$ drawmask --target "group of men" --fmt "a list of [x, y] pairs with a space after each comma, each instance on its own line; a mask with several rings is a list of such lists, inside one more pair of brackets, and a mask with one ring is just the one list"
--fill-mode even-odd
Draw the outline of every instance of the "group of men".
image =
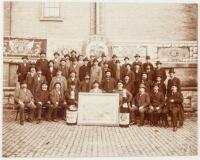
[[77, 55], [76, 51], [72, 50], [69, 54], [62, 56], [57, 52], [54, 53], [54, 59], [48, 61], [45, 52], [40, 52], [40, 59], [38, 59], [35, 65], [28, 64], [28, 56], [22, 57], [23, 63], [19, 64], [17, 72], [20, 85], [20, 90], [16, 93], [15, 100], [19, 104], [20, 116], [20, 124], [24, 125], [24, 108], [30, 108], [28, 121], [32, 121], [35, 115], [35, 111], [37, 111], [37, 123], [41, 123], [42, 107], [48, 107], [47, 118], [48, 121], [58, 121], [57, 112], [60, 106], [62, 113], [62, 119], [66, 121], [66, 109], [73, 105], [77, 106], [78, 100], [78, 92], [111, 93], [119, 93], [120, 97], [120, 105], [124, 105], [122, 103], [123, 96], [128, 97], [128, 105], [130, 113], [130, 124], [137, 124], [137, 115], [139, 115], [139, 126], [144, 125], [144, 122], [149, 122], [150, 125], [159, 125], [168, 127], [167, 115], [171, 115], [173, 130], [175, 131], [183, 125], [183, 97], [181, 93], [181, 87], [180, 80], [175, 75], [174, 67], [169, 69], [169, 74], [170, 78], [167, 83], [167, 87], [164, 82], [167, 78], [166, 72], [160, 61], [156, 61], [155, 66], [150, 62], [150, 56], [146, 56], [146, 62], [142, 64], [139, 53], [134, 56], [135, 60], [131, 63], [129, 61], [129, 57], [124, 57], [124, 61], [122, 65], [115, 53], [110, 61], [104, 53], [99, 57], [92, 55], [89, 58], [82, 55]]

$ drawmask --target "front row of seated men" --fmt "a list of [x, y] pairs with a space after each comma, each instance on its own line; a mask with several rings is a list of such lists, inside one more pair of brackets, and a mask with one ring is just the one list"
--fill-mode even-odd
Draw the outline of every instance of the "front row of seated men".
[[[131, 93], [126, 89], [124, 87], [123, 81], [119, 80], [117, 83], [116, 89], [112, 92], [119, 93], [120, 99], [119, 106], [123, 105], [122, 102], [123, 96], [128, 97], [128, 105], [130, 113], [130, 124], [137, 124], [136, 115], [139, 115], [139, 121], [138, 125], [143, 127], [145, 120], [152, 126], [153, 125], [157, 126], [158, 125], [168, 127], [168, 122], [167, 118], [170, 114], [172, 121], [173, 132], [177, 130], [177, 127], [181, 127], [183, 124], [183, 105], [182, 107], [183, 98], [182, 93], [177, 91], [177, 84], [173, 83], [171, 86], [171, 94], [168, 95], [166, 101], [162, 92], [159, 91], [159, 84], [154, 83], [153, 88], [153, 92], [149, 93], [145, 91], [146, 87], [142, 82], [139, 86], [139, 92], [133, 97]], [[39, 90], [33, 95], [29, 89], [27, 89], [27, 85], [25, 81], [21, 83], [20, 89], [15, 98], [16, 102], [19, 104], [20, 118], [20, 124], [23, 126], [25, 119], [24, 111], [26, 106], [29, 110], [28, 120], [29, 122], [33, 121], [35, 115], [35, 111], [37, 111], [37, 123], [41, 123], [42, 107], [47, 107], [47, 122], [52, 120], [56, 122], [58, 119], [57, 112], [60, 107], [62, 115], [62, 119], [66, 121], [66, 112], [67, 108], [71, 105], [78, 105], [78, 91], [74, 82], [70, 83], [69, 89], [63, 92], [61, 83], [57, 82], [54, 84], [53, 89], [49, 92], [47, 83], [43, 83], [40, 90]], [[92, 85], [92, 89], [89, 90], [89, 92], [100, 93], [104, 92], [100, 89], [100, 85], [98, 81], [95, 81]], [[89, 75], [85, 75], [85, 81], [89, 80]], [[83, 86], [87, 91], [87, 86]]]

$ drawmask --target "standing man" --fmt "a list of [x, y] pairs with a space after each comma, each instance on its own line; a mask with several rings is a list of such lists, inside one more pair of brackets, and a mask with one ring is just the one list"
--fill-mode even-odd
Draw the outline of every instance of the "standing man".
[[46, 77], [47, 73], [48, 65], [48, 60], [46, 58], [46, 53], [45, 52], [41, 52], [40, 55], [40, 60], [39, 58], [36, 62], [36, 70], [40, 68], [42, 71], [42, 75]]
[[163, 93], [164, 97], [166, 94], [166, 86], [164, 82], [162, 81], [161, 80], [161, 76], [162, 75], [158, 74], [156, 76], [156, 82], [154, 82], [158, 85], [159, 89], [159, 92]]
[[101, 57], [101, 61], [99, 62], [99, 66], [102, 67], [103, 67], [104, 63], [105, 61], [106, 63], [106, 58], [107, 58], [105, 54], [106, 53], [102, 53]]
[[68, 90], [70, 88], [71, 84], [71, 83], [75, 83], [77, 89], [79, 86], [79, 81], [76, 75], [76, 72], [74, 71], [73, 70], [70, 74], [68, 80], [67, 78], [67, 82]]
[[51, 81], [54, 76], [56, 76], [57, 71], [58, 70], [54, 68], [54, 61], [52, 60], [51, 59], [48, 63], [49, 66], [48, 66], [46, 78], [48, 85], [49, 87], [51, 82]]
[[86, 56], [83, 60], [83, 64], [84, 63], [79, 69], [79, 77], [80, 81], [84, 81], [85, 79], [85, 78], [86, 75], [90, 75], [90, 69], [88, 65], [89, 60]]
[[138, 66], [139, 64], [142, 69], [142, 62], [140, 60], [140, 56], [141, 55], [137, 54], [133, 57], [135, 57], [135, 60], [132, 64], [132, 70], [136, 69], [135, 68], [136, 63]]
[[180, 92], [181, 92], [181, 83], [179, 78], [175, 77], [175, 73], [174, 68], [170, 68], [169, 70], [169, 74], [170, 78], [168, 81], [167, 86], [167, 97], [171, 92], [171, 88], [173, 83], [176, 83], [177, 85], [177, 91]]
[[153, 91], [150, 95], [150, 104], [148, 112], [150, 117], [150, 122], [153, 127], [153, 125], [157, 126], [160, 120], [162, 112], [162, 110], [165, 104], [165, 99], [164, 95], [160, 92], [159, 93], [159, 88], [158, 84], [155, 83], [153, 87]]
[[43, 83], [46, 83], [46, 79], [45, 76], [42, 75], [42, 70], [39, 68], [38, 67], [37, 74], [34, 78], [33, 81], [33, 95], [35, 96], [38, 91], [40, 90]]
[[125, 75], [123, 83], [124, 88], [128, 90], [133, 96], [135, 92], [134, 81], [131, 81], [129, 75]]
[[18, 65], [17, 73], [18, 77], [18, 82], [21, 83], [26, 80], [27, 75], [29, 71], [30, 65], [28, 63], [28, 57], [26, 56], [24, 56], [22, 57], [23, 63]]
[[162, 81], [164, 82], [165, 81], [167, 77], [166, 74], [165, 69], [161, 67], [162, 63], [159, 61], [156, 62], [156, 67], [154, 71], [154, 81], [156, 81], [156, 78], [155, 78], [157, 74], [160, 74], [161, 76]]
[[25, 81], [21, 83], [21, 87], [18, 93], [15, 98], [16, 102], [19, 104], [20, 120], [20, 124], [23, 125], [24, 125], [24, 124], [25, 117], [24, 112], [26, 106], [30, 111], [28, 117], [28, 121], [31, 122], [34, 118], [35, 109], [36, 107], [34, 103], [34, 98], [30, 90], [27, 89], [27, 85]]
[[70, 72], [75, 71], [78, 81], [79, 79], [79, 67], [78, 63], [77, 58], [73, 58], [72, 60], [72, 64], [70, 68], [69, 69], [69, 73], [72, 73]]
[[179, 126], [182, 126], [183, 124], [183, 119], [180, 119], [179, 118], [180, 117], [180, 113], [183, 107], [182, 105], [183, 101], [183, 96], [181, 92], [178, 92], [178, 85], [176, 83], [172, 83], [171, 88], [171, 94], [168, 95], [167, 100], [167, 106], [169, 109], [172, 119], [173, 131], [176, 131], [177, 129], [177, 123], [178, 119], [179, 119], [179, 124], [180, 122]]
[[69, 70], [66, 65], [66, 61], [65, 58], [63, 58], [60, 60], [60, 64], [58, 68], [58, 69], [62, 71], [62, 75], [67, 79], [69, 75], [68, 74], [68, 70]]
[[112, 60], [111, 60], [107, 63], [109, 64], [109, 68], [110, 68], [112, 73], [116, 72], [115, 71], [115, 68], [117, 57], [115, 54], [112, 56]]
[[26, 77], [26, 81], [27, 87], [32, 93], [33, 95], [33, 85], [34, 77], [37, 75], [36, 72], [35, 66], [31, 66], [30, 69], [30, 73], [28, 73]]
[[131, 122], [132, 124], [136, 124], [137, 123], [136, 120], [136, 113], [139, 112], [140, 122], [139, 121], [139, 126], [143, 126], [144, 124], [144, 118], [145, 114], [148, 110], [148, 107], [150, 103], [150, 98], [149, 94], [145, 92], [145, 86], [144, 84], [140, 84], [139, 89], [139, 93], [133, 98], [132, 102], [132, 106], [130, 106], [130, 110], [131, 116], [130, 114], [131, 118]]
[[47, 120], [50, 121], [51, 121], [52, 118], [54, 122], [55, 122], [59, 121], [57, 119], [57, 112], [58, 106], [61, 106], [62, 108], [63, 117], [61, 118], [64, 120], [66, 120], [66, 112], [67, 104], [66, 102], [64, 93], [61, 88], [61, 83], [57, 82], [56, 82], [54, 86], [54, 88], [50, 93], [50, 100], [52, 104], [49, 108], [48, 112], [48, 116]]
[[60, 64], [60, 54], [57, 52], [55, 52], [54, 55], [54, 59], [53, 60], [54, 64], [54, 68], [57, 70], [59, 68]]
[[129, 57], [125, 57], [124, 60], [124, 64], [122, 66], [122, 70], [124, 74], [126, 70], [126, 65], [129, 64]]
[[149, 93], [150, 95], [151, 89], [152, 85], [151, 87], [152, 83], [149, 79], [148, 81], [147, 73], [145, 72], [142, 73], [142, 78], [140, 83], [141, 85], [141, 83], [145, 85], [145, 92]]
[[146, 61], [142, 66], [143, 70], [146, 71], [147, 64], [149, 67], [150, 65], [150, 70], [153, 71], [154, 69], [153, 65], [150, 61], [150, 56], [146, 56]]
[[122, 80], [123, 76], [122, 73], [123, 75], [122, 67], [120, 65], [120, 61], [118, 60], [116, 60], [116, 65], [114, 67], [114, 75], [113, 76], [116, 81], [121, 80]]
[[101, 67], [98, 66], [98, 62], [97, 59], [94, 59], [94, 62], [92, 63], [94, 63], [90, 71], [90, 79], [92, 84], [96, 79], [100, 84], [102, 80], [102, 71]]
[[68, 106], [73, 105], [77, 105], [78, 103], [78, 92], [76, 86], [76, 85], [73, 81], [70, 85], [69, 89], [66, 91], [65, 96], [67, 103]]
[[105, 92], [110, 93], [114, 91], [112, 90], [114, 90], [116, 86], [116, 82], [114, 78], [111, 77], [111, 72], [112, 71], [108, 70], [106, 72], [105, 78], [102, 80], [101, 87]]
[[89, 75], [86, 75], [85, 78], [85, 80], [81, 81], [79, 87], [79, 92], [89, 92], [91, 89], [91, 84]]

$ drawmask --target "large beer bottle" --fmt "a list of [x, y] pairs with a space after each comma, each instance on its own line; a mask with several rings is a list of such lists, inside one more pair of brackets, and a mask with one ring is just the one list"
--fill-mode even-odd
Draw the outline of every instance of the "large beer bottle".
[[129, 104], [128, 99], [126, 95], [126, 91], [127, 90], [123, 89], [123, 96], [121, 100], [120, 107], [120, 117], [119, 126], [122, 127], [129, 127], [129, 114], [130, 116], [129, 109]]

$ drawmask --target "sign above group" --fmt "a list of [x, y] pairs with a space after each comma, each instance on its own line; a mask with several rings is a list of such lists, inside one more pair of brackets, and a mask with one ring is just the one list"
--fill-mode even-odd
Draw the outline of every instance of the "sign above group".
[[78, 125], [95, 125], [114, 126], [119, 126], [119, 94], [115, 93], [79, 93], [78, 112]]

